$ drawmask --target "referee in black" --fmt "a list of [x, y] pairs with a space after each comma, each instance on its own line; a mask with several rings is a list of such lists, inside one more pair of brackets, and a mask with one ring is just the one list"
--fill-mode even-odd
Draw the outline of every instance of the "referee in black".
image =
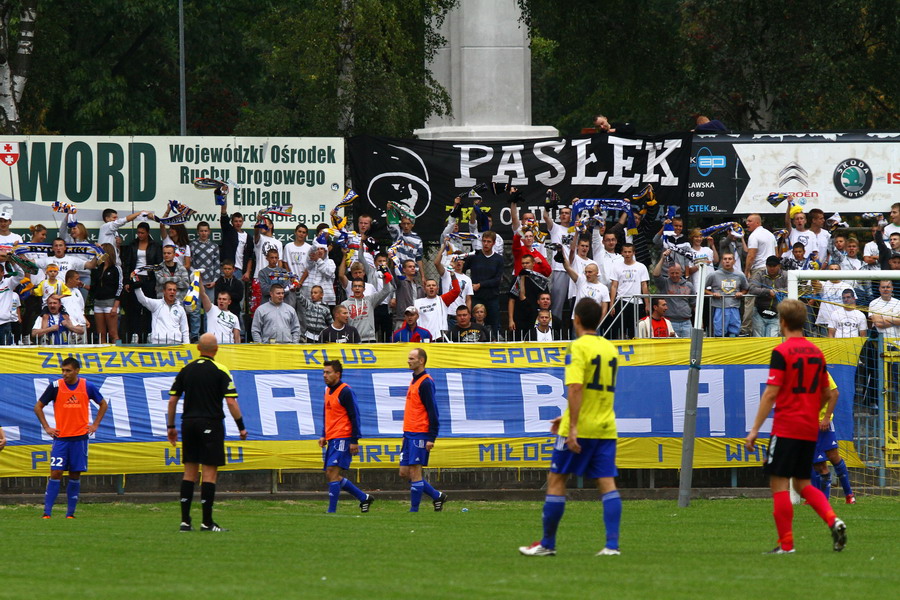
[[201, 356], [184, 367], [177, 375], [170, 393], [167, 416], [167, 439], [174, 446], [178, 442], [178, 435], [175, 423], [176, 406], [184, 393], [182, 425], [184, 475], [182, 480], [180, 496], [182, 519], [180, 531], [192, 531], [190, 511], [195, 486], [202, 468], [201, 501], [203, 519], [200, 531], [215, 532], [227, 531], [214, 522], [212, 516], [218, 467], [225, 464], [223, 397], [240, 432], [240, 439], [247, 440], [247, 434], [237, 399], [238, 395], [229, 370], [223, 365], [214, 361], [219, 346], [214, 334], [206, 333], [199, 338], [198, 349]]

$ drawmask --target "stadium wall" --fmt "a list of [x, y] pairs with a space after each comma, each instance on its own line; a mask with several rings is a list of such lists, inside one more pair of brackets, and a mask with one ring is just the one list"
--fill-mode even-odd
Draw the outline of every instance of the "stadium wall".
[[[221, 347], [217, 359], [228, 367], [234, 377], [250, 439], [240, 442], [233, 421], [226, 419], [227, 470], [321, 469], [321, 451], [316, 443], [322, 428], [322, 362], [337, 358], [345, 364], [344, 380], [355, 389], [360, 403], [362, 438], [354, 469], [394, 468], [398, 463], [404, 399], [410, 376], [405, 362], [411, 344], [382, 345], [242, 345]], [[179, 369], [198, 356], [195, 346], [105, 346], [76, 348], [0, 348], [0, 420], [10, 444], [0, 455], [0, 477], [28, 477], [47, 473], [50, 441], [33, 415], [34, 404], [49, 382], [59, 377], [59, 363], [70, 354], [82, 360], [82, 375], [96, 384], [110, 401], [110, 410], [91, 445], [90, 474], [174, 473], [182, 470], [180, 449], [165, 442], [165, 414], [170, 386]], [[430, 466], [443, 469], [546, 468], [552, 448], [547, 422], [562, 413], [567, 400], [564, 382], [565, 344], [428, 344], [428, 370], [436, 380], [441, 429]], [[689, 345], [689, 340], [636, 340], [617, 344], [620, 357], [615, 405], [620, 439], [617, 463], [622, 469], [675, 469], [679, 468]], [[753, 467], [762, 464], [763, 451], [747, 453], [741, 444], [755, 413], [766, 378], [769, 355], [779, 339], [705, 339], [700, 386], [695, 468]], [[817, 339], [840, 389], [854, 389], [856, 361], [863, 340], [851, 339]], [[854, 447], [851, 403], [839, 403], [834, 420], [848, 466], [861, 466]]]

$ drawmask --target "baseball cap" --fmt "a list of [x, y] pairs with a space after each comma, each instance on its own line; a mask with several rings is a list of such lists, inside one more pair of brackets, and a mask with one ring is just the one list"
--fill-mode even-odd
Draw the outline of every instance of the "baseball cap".
[[13, 208], [11, 204], [5, 203], [0, 205], [0, 219], [8, 220], [12, 220], [13, 216]]
[[409, 306], [405, 309], [404, 314], [418, 314], [418, 311], [416, 307], [412, 306]]

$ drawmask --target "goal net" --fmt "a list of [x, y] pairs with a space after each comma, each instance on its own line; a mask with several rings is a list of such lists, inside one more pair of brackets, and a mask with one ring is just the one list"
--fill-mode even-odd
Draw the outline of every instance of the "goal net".
[[[849, 468], [850, 484], [855, 495], [879, 495], [900, 498], [900, 317], [895, 325], [891, 318], [900, 314], [900, 271], [788, 271], [788, 297], [806, 301], [808, 318], [805, 334], [820, 346], [838, 385], [839, 396], [834, 423], [841, 457]], [[844, 490], [834, 466], [828, 461], [828, 475], [834, 483], [831, 489], [831, 497], [843, 498]]]

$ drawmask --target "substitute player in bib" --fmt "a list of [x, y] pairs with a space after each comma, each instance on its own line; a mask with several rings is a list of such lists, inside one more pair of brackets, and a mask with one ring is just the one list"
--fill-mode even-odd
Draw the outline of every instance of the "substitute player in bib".
[[826, 498], [830, 498], [831, 486], [831, 476], [826, 461], [829, 461], [833, 465], [844, 492], [847, 505], [856, 503], [850, 482], [848, 469], [844, 460], [840, 457], [838, 441], [832, 419], [839, 395], [837, 386], [829, 372], [828, 376], [829, 386], [829, 396], [827, 404], [821, 410], [819, 414], [819, 428], [811, 478], [811, 484], [821, 490]]
[[358, 443], [360, 435], [359, 423], [360, 419], [355, 393], [348, 384], [342, 382], [343, 364], [338, 360], [324, 361], [323, 376], [325, 382], [323, 435], [319, 440], [319, 446], [324, 449], [324, 468], [329, 487], [329, 502], [328, 513], [336, 513], [338, 500], [342, 489], [357, 498], [362, 513], [367, 513], [374, 499], [371, 495], [363, 492], [341, 474], [342, 470], [350, 468], [352, 456], [359, 453]]
[[417, 348], [410, 351], [407, 364], [414, 374], [407, 393], [404, 413], [403, 432], [399, 476], [410, 481], [411, 512], [418, 512], [422, 494], [426, 493], [432, 498], [434, 510], [439, 513], [447, 501], [447, 495], [434, 489], [423, 477], [423, 467], [428, 465], [429, 456], [437, 436], [439, 427], [439, 418], [436, 402], [434, 380], [426, 371], [427, 354], [423, 349]]
[[813, 461], [819, 429], [819, 411], [827, 403], [829, 396], [826, 362], [823, 353], [803, 336], [803, 327], [806, 321], [806, 306], [798, 300], [787, 299], [778, 304], [779, 322], [785, 341], [772, 351], [768, 380], [753, 426], [744, 443], [748, 450], [754, 451], [760, 428], [774, 407], [774, 416], [770, 440], [766, 453], [765, 471], [769, 478], [774, 504], [773, 514], [779, 539], [778, 544], [769, 554], [786, 554], [795, 552], [792, 528], [793, 510], [789, 489], [792, 477], [794, 488], [827, 524], [832, 534], [834, 551], [841, 551], [846, 545], [846, 526], [835, 514], [822, 492], [810, 484], [810, 465]]
[[238, 395], [228, 368], [214, 360], [218, 347], [216, 337], [210, 332], [200, 336], [197, 347], [201, 356], [181, 369], [175, 379], [170, 392], [167, 414], [167, 439], [174, 447], [177, 443], [178, 435], [175, 423], [176, 407], [183, 393], [184, 397], [182, 427], [184, 472], [180, 493], [181, 511], [182, 517], [179, 531], [192, 531], [190, 511], [195, 486], [202, 471], [201, 497], [202, 515], [201, 532], [217, 532], [228, 531], [215, 523], [212, 516], [215, 497], [218, 467], [225, 464], [224, 440], [225, 436], [223, 398], [237, 426], [241, 440], [247, 440], [247, 433], [237, 399]]
[[[88, 437], [95, 433], [107, 410], [108, 404], [97, 387], [79, 376], [81, 364], [77, 359], [70, 357], [63, 360], [61, 364], [62, 378], [50, 384], [35, 405], [34, 410], [45, 432], [53, 438], [50, 462], [51, 472], [45, 494], [43, 519], [49, 519], [61, 486], [61, 478], [64, 471], [69, 473], [66, 492], [68, 500], [66, 518], [74, 518], [80, 491], [80, 475], [88, 468]], [[50, 427], [44, 413], [44, 407], [54, 402], [55, 427]], [[99, 406], [96, 418], [91, 424], [89, 404], [91, 400]]]
[[573, 320], [577, 339], [570, 344], [566, 358], [565, 381], [568, 388], [568, 407], [562, 416], [553, 420], [550, 432], [558, 436], [551, 459], [546, 496], [543, 511], [543, 538], [530, 546], [519, 547], [519, 553], [528, 556], [551, 556], [556, 554], [556, 533], [565, 509], [567, 479], [571, 473], [596, 479], [602, 500], [606, 539], [605, 547], [598, 552], [598, 556], [619, 556], [619, 535], [622, 506], [621, 498], [615, 484], [617, 469], [615, 463], [617, 434], [614, 410], [614, 395], [616, 380], [618, 351], [613, 344], [596, 333], [602, 314], [602, 307], [592, 298], [582, 298], [575, 306]]

